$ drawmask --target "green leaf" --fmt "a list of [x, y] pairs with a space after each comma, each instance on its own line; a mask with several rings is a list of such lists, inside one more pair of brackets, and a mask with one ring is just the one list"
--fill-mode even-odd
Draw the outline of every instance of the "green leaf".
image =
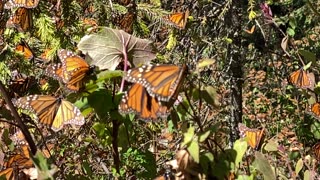
[[185, 134], [184, 132], [184, 139], [181, 145], [182, 147], [193, 141], [194, 135], [194, 128], [192, 125], [191, 128], [190, 126]]
[[306, 180], [310, 180], [312, 176], [311, 175], [310, 171], [308, 170], [307, 169], [304, 173], [304, 178], [302, 179]]
[[257, 169], [263, 174], [264, 178], [265, 179], [272, 180], [276, 180], [276, 177], [272, 168], [267, 159], [268, 158], [265, 158], [263, 154], [257, 151], [255, 154], [256, 159], [255, 160], [253, 163], [253, 166]]
[[97, 75], [98, 80], [96, 81], [100, 82], [98, 81], [103, 81], [110, 80], [112, 78], [119, 77], [123, 76], [123, 71], [117, 70], [110, 71], [110, 70], [108, 71], [103, 71]]
[[204, 100], [209, 104], [213, 106], [219, 106], [219, 103], [217, 99], [217, 94], [216, 89], [212, 86], [206, 86], [201, 92], [201, 98], [202, 96]]
[[206, 153], [201, 155], [200, 158], [200, 164], [203, 170], [203, 172], [207, 174], [210, 166], [210, 164], [214, 162], [214, 157], [212, 153], [208, 152]]
[[303, 167], [303, 160], [300, 158], [297, 163], [295, 169], [295, 173], [298, 174], [299, 174], [299, 173]]
[[142, 64], [147, 64], [153, 59], [155, 59], [155, 52], [153, 47], [151, 41], [135, 37], [121, 30], [117, 30], [105, 27], [101, 27], [99, 33], [84, 36], [79, 42], [78, 47], [83, 53], [89, 55], [92, 60], [91, 64], [98, 66], [102, 70], [108, 69], [113, 70], [123, 61], [125, 56], [127, 56], [129, 61], [132, 63], [131, 65], [136, 67]]
[[241, 162], [244, 155], [247, 149], [248, 144], [247, 143], [246, 141], [242, 139], [239, 139], [235, 141], [233, 149], [236, 151], [236, 157], [235, 162], [236, 168], [240, 162]]
[[301, 54], [304, 58], [305, 60], [306, 58], [307, 62], [311, 62], [315, 64], [316, 62], [316, 55], [313, 53], [309, 51], [305, 50], [299, 50], [299, 54]]
[[287, 34], [292, 37], [296, 34], [295, 33], [294, 29], [290, 28], [287, 28]]
[[270, 152], [277, 151], [278, 151], [278, 143], [274, 141], [271, 140], [269, 141], [268, 142], [265, 146], [264, 148], [265, 150]]
[[210, 130], [209, 130], [205, 132], [200, 135], [199, 136], [199, 142], [201, 142], [205, 141], [210, 134]]
[[205, 58], [204, 59], [200, 59], [197, 64], [197, 68], [195, 69], [200, 70], [198, 69], [203, 68], [211, 65], [215, 63], [216, 62], [215, 59]]
[[199, 145], [197, 141], [192, 141], [194, 142], [191, 142], [189, 146], [187, 148], [188, 151], [196, 163], [199, 163]]

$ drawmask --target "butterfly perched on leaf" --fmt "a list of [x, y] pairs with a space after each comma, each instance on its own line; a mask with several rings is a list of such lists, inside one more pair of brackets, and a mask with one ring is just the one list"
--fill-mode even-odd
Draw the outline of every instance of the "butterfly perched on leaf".
[[8, 82], [8, 85], [10, 97], [15, 97], [19, 96], [19, 97], [24, 95], [30, 88], [36, 84], [36, 80], [34, 76], [26, 76], [25, 74], [16, 72], [18, 73], [13, 75], [12, 79]]
[[123, 96], [121, 101], [119, 105], [119, 112], [122, 113], [134, 113], [138, 115], [141, 119], [146, 120], [155, 120], [159, 117], [163, 117], [163, 118], [167, 116], [167, 107], [164, 105], [154, 97], [151, 97], [147, 91], [146, 92], [146, 88], [141, 85], [137, 83], [136, 83], [131, 86], [131, 87]]
[[21, 42], [21, 43], [16, 46], [15, 50], [18, 52], [24, 53], [23, 54], [25, 58], [25, 59], [30, 60], [34, 58], [33, 51], [32, 53], [31, 49], [28, 44], [24, 41]]
[[26, 8], [20, 7], [14, 13], [9, 19], [6, 24], [7, 27], [10, 28], [15, 28], [20, 32], [25, 32], [31, 28], [33, 24], [32, 18], [32, 14], [31, 10], [30, 10]]
[[85, 77], [91, 73], [94, 69], [94, 67], [89, 65], [85, 60], [71, 51], [62, 49], [58, 53], [58, 57], [60, 58], [61, 62], [62, 63], [51, 65], [49, 65], [45, 71], [45, 74], [54, 78], [65, 84], [66, 88], [72, 92], [76, 92], [80, 90], [83, 86], [84, 81], [83, 81]]
[[187, 25], [187, 20], [189, 16], [189, 10], [184, 11], [186, 12], [178, 12], [171, 14], [166, 18], [164, 19], [168, 19], [170, 24], [171, 24], [180, 29], [185, 29], [186, 23]]
[[36, 114], [38, 121], [43, 124], [49, 126], [52, 130], [57, 131], [61, 130], [65, 124], [70, 124], [78, 126], [84, 125], [85, 121], [84, 117], [81, 113], [79, 109], [70, 102], [60, 97], [57, 97], [45, 95], [31, 95], [29, 96], [21, 97], [21, 98], [13, 100], [14, 105], [19, 108], [24, 109]]
[[318, 161], [320, 161], [320, 142], [317, 143], [312, 147], [313, 153]]
[[4, 8], [7, 9], [9, 9], [19, 7], [29, 8], [33, 8], [37, 7], [37, 6], [39, 2], [39, 0], [10, 0], [5, 4]]
[[314, 78], [313, 78], [311, 73], [309, 73], [305, 70], [303, 68], [299, 68], [301, 69], [297, 70], [290, 74], [289, 78], [289, 82], [299, 88], [306, 89], [313, 89], [314, 87]]
[[167, 102], [171, 100], [172, 97], [176, 97], [182, 84], [187, 71], [187, 66], [183, 65], [182, 67], [175, 65], [169, 65], [163, 64], [165, 65], [144, 65], [140, 67], [134, 68], [128, 70], [125, 76], [125, 80], [130, 81], [128, 82], [138, 83], [145, 87], [147, 92], [149, 93], [151, 97], [156, 97], [158, 100]]
[[23, 170], [28, 169], [33, 167], [33, 163], [30, 157], [29, 151], [27, 145], [23, 145], [15, 150], [15, 154], [11, 156], [10, 157], [4, 164], [4, 170], [0, 171], [0, 177], [5, 177], [5, 179], [22, 179], [20, 178], [26, 175], [21, 173], [23, 173]]
[[246, 136], [246, 139], [249, 145], [254, 149], [258, 149], [261, 141], [263, 137], [264, 133], [264, 128], [260, 130], [258, 129], [253, 129], [246, 127], [244, 124], [240, 123], [239, 122], [238, 126], [240, 133], [240, 137], [245, 138]]

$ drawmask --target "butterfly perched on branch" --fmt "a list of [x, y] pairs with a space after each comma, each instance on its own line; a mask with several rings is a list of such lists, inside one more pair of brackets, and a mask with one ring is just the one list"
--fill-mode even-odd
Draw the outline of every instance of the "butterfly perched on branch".
[[25, 74], [16, 72], [8, 83], [9, 91], [10, 98], [11, 97], [19, 97], [24, 95], [30, 88], [36, 84], [36, 80], [34, 76], [26, 76]]

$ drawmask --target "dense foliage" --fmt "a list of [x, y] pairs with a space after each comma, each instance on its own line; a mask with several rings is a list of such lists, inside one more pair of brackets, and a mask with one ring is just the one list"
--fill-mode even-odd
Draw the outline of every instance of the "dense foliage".
[[[31, 170], [37, 171], [36, 179], [155, 179], [240, 179], [319, 179], [320, 144], [316, 144], [320, 138], [320, 107], [317, 96], [319, 92], [319, 40], [320, 28], [318, 23], [320, 18], [318, 1], [303, 0], [289, 1], [213, 1], [201, 0], [167, 1], [144, 1], [122, 0], [106, 1], [60, 0], [40, 1], [37, 5], [21, 8], [24, 2], [39, 2], [35, 0], [1, 0], [0, 5], [0, 82], [1, 101], [0, 120], [0, 169], [0, 174], [8, 178], [9, 167], [14, 169], [14, 177], [25, 178], [33, 175]], [[165, 103], [171, 115], [155, 120], [141, 119], [142, 114], [121, 112], [125, 92], [135, 85], [127, 81], [134, 74], [126, 73], [129, 68], [139, 67], [144, 64], [173, 64], [177, 67], [188, 67], [176, 85], [177, 93]], [[62, 117], [72, 116], [74, 120], [60, 127], [58, 122], [45, 126], [37, 115], [42, 114], [48, 115], [51, 107]], [[66, 49], [73, 53], [71, 63], [80, 61], [85, 71], [73, 74], [61, 49]], [[150, 94], [151, 84], [136, 102], [149, 107], [151, 102], [142, 100]], [[33, 110], [28, 103], [34, 101], [27, 98], [19, 99], [26, 96], [33, 97], [43, 104], [38, 107], [41, 111]], [[78, 90], [71, 83], [83, 74], [85, 85]], [[138, 76], [131, 79], [135, 83], [140, 80]], [[24, 158], [11, 158], [20, 153]], [[58, 111], [62, 104], [68, 108]], [[19, 112], [19, 117], [15, 116], [14, 111]], [[24, 135], [17, 137], [21, 130]], [[82, 116], [86, 119], [83, 125]]]

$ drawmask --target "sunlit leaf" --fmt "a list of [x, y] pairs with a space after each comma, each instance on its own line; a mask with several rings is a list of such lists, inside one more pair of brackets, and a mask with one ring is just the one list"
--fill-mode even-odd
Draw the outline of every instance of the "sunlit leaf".
[[274, 151], [278, 151], [278, 143], [272, 140], [268, 141], [268, 142], [265, 146], [264, 148], [265, 150], [270, 152]]
[[201, 142], [205, 141], [210, 134], [210, 130], [209, 130], [205, 132], [200, 135], [199, 136], [199, 142]]
[[304, 173], [304, 178], [302, 179], [307, 180], [313, 179], [310, 177], [312, 177], [310, 171], [308, 170], [307, 169]]
[[299, 174], [299, 173], [303, 167], [303, 160], [300, 158], [297, 163], [295, 167], [295, 173], [298, 174]]
[[151, 41], [135, 37], [121, 30], [117, 30], [105, 27], [102, 27], [98, 33], [84, 36], [78, 44], [78, 48], [85, 54], [89, 55], [92, 60], [91, 64], [98, 66], [102, 70], [106, 69], [113, 70], [123, 61], [126, 55], [133, 66], [138, 66], [149, 63], [151, 60], [155, 58], [155, 52], [151, 43]]
[[193, 141], [193, 143], [192, 141], [188, 147], [187, 146], [188, 151], [196, 163], [199, 163], [199, 145], [197, 141]]
[[240, 140], [236, 140], [234, 144], [233, 148], [236, 152], [236, 156], [235, 163], [236, 166], [241, 162], [244, 155], [246, 151], [248, 146], [247, 142], [242, 139], [238, 139]]

